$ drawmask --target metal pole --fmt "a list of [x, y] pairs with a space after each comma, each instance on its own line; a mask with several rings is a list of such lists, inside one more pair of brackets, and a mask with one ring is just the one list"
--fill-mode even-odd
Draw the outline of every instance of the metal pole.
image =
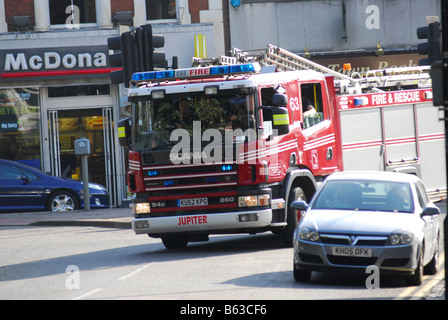
[[86, 211], [90, 211], [90, 195], [89, 191], [88, 172], [88, 158], [87, 160], [88, 155], [81, 155], [81, 166], [82, 174], [84, 201], [84, 210]]
[[[442, 36], [442, 48], [443, 70], [443, 77], [444, 99], [444, 107], [445, 137], [445, 144], [446, 166], [446, 180], [448, 184], [448, 136], [447, 138], [448, 130], [448, 104], [446, 95], [448, 94], [448, 68], [446, 67], [448, 63], [448, 0], [441, 0], [441, 14]], [[444, 245], [445, 257], [448, 257], [448, 243], [447, 239], [448, 235], [448, 220], [447, 215], [444, 220], [443, 226], [444, 230]], [[448, 290], [446, 283], [448, 276], [447, 266], [447, 262], [445, 262], [445, 299], [446, 299]]]

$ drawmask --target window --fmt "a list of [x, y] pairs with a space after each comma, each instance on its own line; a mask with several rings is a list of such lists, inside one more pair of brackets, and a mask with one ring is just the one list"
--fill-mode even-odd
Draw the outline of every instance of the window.
[[176, 0], [146, 0], [146, 8], [147, 20], [162, 20], [175, 19], [177, 18], [176, 9]]
[[50, 25], [67, 25], [90, 24], [97, 22], [96, 17], [96, 11], [95, 0], [49, 0], [50, 12]]
[[52, 87], [48, 87], [48, 97], [51, 98], [64, 97], [83, 96], [87, 96], [110, 95], [110, 85], [78, 85], [76, 86]]
[[41, 143], [40, 134], [40, 119], [39, 88], [19, 88], [17, 89], [0, 89], [0, 158], [11, 160], [22, 160], [22, 162], [34, 167], [40, 168], [40, 147]]
[[401, 212], [412, 213], [414, 209], [410, 185], [405, 183], [386, 181], [367, 181], [361, 180], [353, 181], [333, 180], [327, 182], [323, 187], [313, 203], [313, 209], [317, 209], [371, 211]]
[[416, 184], [417, 196], [421, 208], [425, 208], [428, 202], [430, 201], [427, 194], [426, 190], [424, 186], [421, 182], [417, 182]]
[[28, 181], [37, 180], [38, 178], [37, 176], [30, 172], [23, 170], [20, 169], [15, 166], [11, 166], [7, 164], [1, 164], [0, 162], [0, 180], [19, 180], [28, 179]]
[[20, 180], [22, 176], [20, 169], [19, 169], [15, 167], [4, 164], [0, 164], [0, 180]]
[[320, 83], [309, 83], [301, 85], [301, 91], [302, 101], [303, 115], [304, 127], [305, 129], [309, 127], [313, 126], [320, 122], [324, 121], [324, 111], [322, 99], [322, 89]]

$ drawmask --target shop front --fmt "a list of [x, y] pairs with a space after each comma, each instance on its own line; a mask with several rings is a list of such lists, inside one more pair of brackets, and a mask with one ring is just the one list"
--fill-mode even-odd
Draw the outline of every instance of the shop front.
[[[106, 36], [95, 42], [105, 45], [77, 46], [60, 46], [61, 40], [48, 39], [40, 48], [31, 48], [27, 40], [13, 42], [15, 48], [0, 50], [0, 158], [15, 160], [30, 165], [55, 176], [81, 180], [81, 158], [74, 153], [74, 140], [84, 137], [89, 139], [91, 153], [88, 157], [89, 180], [106, 186], [110, 193], [112, 206], [121, 206], [126, 196], [124, 155], [122, 148], [118, 146], [115, 124], [120, 120], [120, 94], [118, 85], [110, 85], [109, 74], [111, 70], [107, 62], [107, 53]], [[17, 48], [18, 43], [22, 43], [21, 48]]]

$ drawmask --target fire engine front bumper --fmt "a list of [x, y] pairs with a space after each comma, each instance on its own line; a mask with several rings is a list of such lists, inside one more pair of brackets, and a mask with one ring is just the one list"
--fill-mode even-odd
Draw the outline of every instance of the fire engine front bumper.
[[164, 234], [169, 233], [200, 232], [223, 231], [268, 227], [271, 223], [272, 217], [272, 209], [263, 209], [265, 210], [247, 211], [243, 211], [227, 213], [201, 214], [165, 217], [135, 218], [132, 221], [132, 228], [136, 234]]

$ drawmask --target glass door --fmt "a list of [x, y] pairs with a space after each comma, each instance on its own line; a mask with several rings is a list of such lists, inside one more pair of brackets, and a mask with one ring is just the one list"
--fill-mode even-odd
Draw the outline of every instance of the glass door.
[[111, 205], [116, 206], [116, 194], [114, 144], [112, 112], [112, 108], [108, 107], [100, 108], [79, 109], [73, 108], [69, 110], [48, 110], [49, 145], [50, 155], [50, 167], [52, 175], [60, 177], [81, 180], [81, 157], [74, 154], [74, 141], [80, 138], [85, 138], [89, 139], [91, 153], [88, 158], [89, 181], [103, 185], [108, 189], [111, 195]]
[[49, 138], [50, 160], [50, 169], [53, 176], [61, 177], [61, 172], [60, 157], [59, 159], [60, 154], [59, 133], [58, 116], [58, 112], [54, 110], [48, 111], [48, 120]]

